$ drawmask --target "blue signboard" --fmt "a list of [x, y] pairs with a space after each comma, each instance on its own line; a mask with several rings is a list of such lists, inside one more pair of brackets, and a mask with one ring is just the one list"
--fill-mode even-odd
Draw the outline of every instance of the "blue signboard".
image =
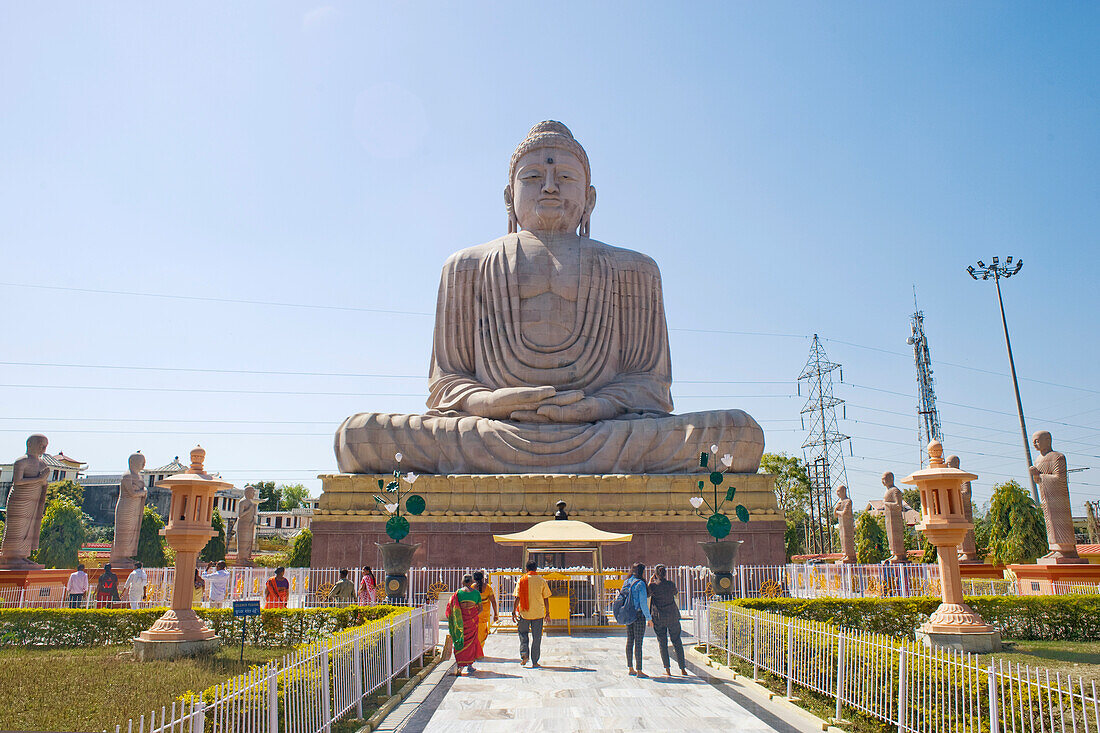
[[261, 612], [259, 600], [242, 600], [233, 602], [233, 613], [234, 617], [260, 616]]

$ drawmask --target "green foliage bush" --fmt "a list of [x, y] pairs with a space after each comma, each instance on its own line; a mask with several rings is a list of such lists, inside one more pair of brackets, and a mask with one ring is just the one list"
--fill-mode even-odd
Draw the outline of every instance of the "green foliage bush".
[[[966, 598], [966, 602], [1007, 639], [1087, 641], [1100, 640], [1100, 595], [1067, 596], [974, 596]], [[916, 627], [923, 623], [940, 604], [940, 598], [820, 598], [816, 599], [776, 598], [739, 599], [727, 602], [733, 605], [815, 620], [849, 628], [912, 638]]]
[[312, 546], [312, 534], [309, 528], [303, 530], [296, 535], [286, 557], [286, 567], [310, 567]]
[[873, 564], [883, 561], [890, 556], [887, 538], [884, 528], [870, 513], [865, 511], [860, 514], [856, 522], [855, 530], [856, 540], [856, 550], [858, 562], [862, 564]]
[[219, 511], [215, 508], [212, 515], [211, 526], [217, 533], [208, 542], [200, 553], [199, 558], [201, 561], [208, 562], [224, 560], [226, 555], [226, 535], [224, 523]]
[[82, 514], [79, 506], [69, 499], [64, 497], [51, 500], [47, 505], [44, 513], [40, 532], [39, 545], [35, 558], [37, 562], [49, 568], [68, 568], [76, 566], [79, 549], [85, 541], [85, 530]]
[[995, 486], [986, 519], [989, 523], [989, 542], [988, 557], [996, 564], [1028, 563], [1044, 554], [1048, 551], [1045, 523], [1041, 510], [1018, 482], [1012, 480]]
[[78, 507], [82, 507], [84, 495], [84, 487], [69, 479], [68, 479], [47, 484], [46, 499], [47, 504], [57, 499], [66, 499], [70, 501]]
[[168, 566], [163, 537], [159, 536], [159, 531], [165, 526], [161, 517], [153, 508], [146, 506], [143, 513], [136, 559], [142, 562], [144, 566], [154, 568]]
[[[0, 609], [0, 647], [34, 646], [39, 647], [75, 647], [130, 643], [134, 637], [151, 626], [166, 610], [162, 609]], [[396, 613], [407, 613], [409, 608], [383, 605], [304, 609], [263, 609], [260, 617], [248, 617], [245, 622], [245, 638], [248, 643], [260, 646], [293, 646]], [[240, 639], [241, 619], [233, 617], [232, 609], [197, 609], [196, 611], [213, 631], [226, 639]]]

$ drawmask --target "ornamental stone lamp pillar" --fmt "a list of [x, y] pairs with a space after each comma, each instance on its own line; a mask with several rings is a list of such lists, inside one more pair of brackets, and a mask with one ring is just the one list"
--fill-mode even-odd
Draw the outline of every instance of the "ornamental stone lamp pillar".
[[943, 602], [923, 625], [917, 630], [916, 635], [926, 646], [945, 647], [963, 651], [986, 653], [1001, 650], [1000, 633], [987, 623], [964, 602], [957, 550], [973, 523], [967, 520], [962, 502], [962, 486], [978, 476], [947, 466], [943, 459], [943, 447], [939, 441], [934, 440], [928, 445], [929, 467], [915, 472], [902, 482], [916, 485], [920, 492], [922, 521], [916, 527], [937, 549]]
[[215, 649], [220, 645], [220, 638], [210, 630], [192, 608], [193, 582], [198, 554], [215, 533], [211, 525], [216, 490], [232, 487], [230, 483], [218, 480], [207, 474], [204, 469], [205, 450], [198, 446], [190, 452], [191, 465], [188, 471], [168, 477], [155, 485], [171, 490], [171, 501], [168, 525], [160, 531], [176, 554], [175, 575], [171, 607], [150, 629], [141, 633], [134, 641], [135, 656], [141, 660], [168, 659], [191, 655]]

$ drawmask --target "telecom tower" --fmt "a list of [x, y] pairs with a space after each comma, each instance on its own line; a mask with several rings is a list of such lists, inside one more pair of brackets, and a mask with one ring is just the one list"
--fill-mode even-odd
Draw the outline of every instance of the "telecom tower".
[[847, 482], [842, 450], [844, 441], [850, 441], [850, 437], [839, 433], [835, 410], [845, 402], [833, 395], [832, 372], [839, 370], [841, 382], [844, 378], [841, 365], [829, 361], [817, 333], [813, 340], [808, 360], [798, 379], [798, 394], [802, 394], [802, 383], [807, 382], [807, 401], [801, 412], [802, 427], [810, 433], [802, 445], [811, 487], [809, 527], [807, 549], [812, 554], [833, 552], [833, 500], [835, 488]]
[[918, 421], [918, 448], [922, 468], [926, 459], [925, 449], [933, 439], [942, 442], [941, 424], [936, 404], [933, 373], [927, 340], [923, 328], [924, 313], [917, 307], [916, 295], [914, 287], [914, 312], [911, 318], [911, 334], [906, 343], [913, 346], [917, 377], [918, 393], [917, 413]]

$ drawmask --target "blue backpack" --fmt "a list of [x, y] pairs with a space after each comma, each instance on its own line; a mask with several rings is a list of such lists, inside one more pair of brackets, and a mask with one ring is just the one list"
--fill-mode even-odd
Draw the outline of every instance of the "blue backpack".
[[639, 611], [635, 605], [632, 590], [633, 586], [638, 582], [643, 582], [635, 576], [625, 581], [618, 595], [613, 603], [612, 609], [615, 620], [621, 624], [628, 625], [634, 623], [638, 617]]

